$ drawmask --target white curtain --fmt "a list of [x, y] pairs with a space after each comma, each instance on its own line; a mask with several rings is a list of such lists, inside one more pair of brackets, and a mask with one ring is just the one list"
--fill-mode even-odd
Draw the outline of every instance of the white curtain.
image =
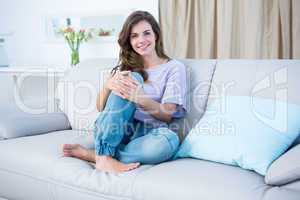
[[300, 59], [300, 0], [160, 0], [159, 5], [160, 23], [163, 34], [163, 39], [166, 52], [170, 57], [185, 58], [235, 58], [266, 59], [282, 58], [291, 59]]

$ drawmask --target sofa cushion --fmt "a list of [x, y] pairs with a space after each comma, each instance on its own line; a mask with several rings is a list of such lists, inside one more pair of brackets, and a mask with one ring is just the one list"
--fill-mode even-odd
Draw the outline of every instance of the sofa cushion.
[[[137, 175], [143, 171], [151, 167], [151, 165], [143, 165], [136, 169], [128, 172], [116, 174], [111, 173], [103, 172], [96, 170], [93, 164], [77, 159], [69, 157], [62, 157], [55, 165], [54, 171], [52, 178], [55, 182], [57, 182], [78, 188], [80, 188], [97, 193], [104, 195], [122, 198], [132, 198], [132, 185]], [[72, 139], [71, 143], [77, 143], [87, 148], [94, 149], [93, 134], [85, 135], [80, 134]]]
[[189, 159], [180, 159], [174, 161], [160, 164], [153, 167], [138, 176], [133, 188], [134, 194], [134, 199], [139, 200], [157, 200], [161, 199], [168, 200], [176, 200], [189, 199], [194, 200], [198, 199], [215, 200], [225, 199], [236, 200], [261, 200], [266, 189], [271, 188], [265, 184], [263, 177], [253, 172], [236, 167], [201, 160]]
[[210, 90], [209, 100], [219, 98], [224, 95], [243, 96], [253, 96], [265, 98], [278, 98], [278, 100], [284, 100], [288, 99], [290, 103], [300, 104], [300, 96], [298, 92], [300, 88], [300, 79], [295, 74], [300, 74], [300, 60], [256, 60], [230, 59], [228, 60], [218, 60], [212, 83], [211, 92]]
[[[299, 93], [300, 87], [300, 79], [294, 74], [300, 74], [300, 60], [278, 60], [274, 59], [266, 60], [233, 59], [226, 60], [218, 60], [217, 63], [208, 100], [208, 105], [215, 100], [227, 96], [243, 96], [258, 97], [284, 101], [294, 104], [300, 105], [300, 97]], [[298, 140], [300, 143], [300, 136]]]
[[187, 101], [187, 113], [185, 118], [180, 119], [176, 119], [170, 124], [170, 128], [179, 134], [181, 140], [182, 140], [203, 115], [205, 111], [207, 101], [211, 82], [214, 73], [216, 62], [217, 61], [212, 59], [208, 60], [204, 59], [202, 60], [184, 59], [179, 59], [187, 68], [187, 95], [186, 99]]
[[56, 162], [62, 157], [61, 150], [62, 143], [71, 142], [71, 138], [75, 136], [76, 132], [69, 130], [65, 131], [59, 131], [41, 135], [32, 136], [0, 141], [0, 194], [8, 199], [50, 199], [51, 195], [49, 193], [52, 189], [49, 183], [49, 179], [52, 175], [52, 169]]
[[[58, 112], [58, 106], [57, 102], [46, 101], [44, 100], [28, 99], [21, 102], [13, 102], [5, 103], [0, 105], [0, 139], [8, 139], [26, 136], [42, 134], [54, 131], [61, 130], [69, 129], [70, 127], [67, 117], [63, 112]], [[53, 104], [53, 109], [49, 109], [50, 105], [52, 107]]]
[[98, 171], [90, 163], [86, 162], [76, 159], [68, 157], [64, 157], [57, 162], [54, 169], [54, 173], [52, 179], [56, 182], [74, 187], [83, 189], [107, 196], [117, 197], [122, 198], [132, 198], [132, 185], [137, 175], [151, 167], [150, 165], [143, 165], [136, 169], [128, 172], [116, 174]]
[[[192, 157], [239, 166], [246, 169], [251, 169], [264, 176], [270, 164], [287, 150], [300, 133], [300, 106], [280, 101], [273, 101], [268, 99], [245, 97], [247, 96], [225, 96], [227, 97], [216, 101], [212, 104], [210, 104], [204, 116], [199, 122], [191, 131], [184, 141], [177, 153], [177, 157]], [[261, 112], [264, 114], [265, 118], [259, 117]], [[274, 113], [279, 117], [273, 118]]]
[[115, 66], [118, 60], [114, 59], [95, 59], [91, 61], [88, 60], [81, 63], [78, 67], [69, 69], [65, 74], [65, 75], [59, 82], [57, 88], [57, 96], [59, 100], [59, 106], [62, 111], [67, 115], [73, 130], [79, 130], [85, 132], [89, 132], [93, 131], [95, 119], [97, 118], [98, 112], [96, 106], [96, 102], [97, 96], [105, 81], [110, 72], [111, 68]]
[[0, 194], [10, 199], [51, 199], [54, 194], [68, 188], [73, 188], [74, 192], [80, 190], [84, 193], [91, 193], [92, 195], [101, 197], [104, 199], [129, 199], [132, 194], [131, 186], [137, 175], [151, 166], [143, 166], [133, 171], [118, 175], [102, 172], [94, 169], [93, 165], [87, 162], [78, 159], [62, 156], [62, 145], [66, 143], [79, 143], [88, 148], [93, 148], [93, 139], [92, 135], [86, 135], [79, 131], [69, 130], [62, 131], [52, 132], [47, 134], [0, 141]]
[[12, 112], [14, 113], [9, 112], [3, 113], [2, 111], [0, 118], [0, 138], [7, 139], [15, 138], [20, 137], [32, 135], [44, 134], [49, 132], [61, 130], [69, 129], [70, 127], [68, 120], [65, 114], [61, 112], [49, 113], [37, 114], [33, 114], [21, 112]]
[[298, 145], [294, 147], [287, 152], [282, 156], [275, 161], [274, 161], [268, 170], [266, 175], [265, 180], [267, 184], [276, 185], [281, 185], [286, 184], [292, 182], [296, 180], [300, 180], [300, 144], [298, 144]]

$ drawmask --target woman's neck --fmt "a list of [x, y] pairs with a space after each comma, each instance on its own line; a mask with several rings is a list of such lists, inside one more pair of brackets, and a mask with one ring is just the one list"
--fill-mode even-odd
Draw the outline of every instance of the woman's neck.
[[154, 67], [158, 65], [162, 64], [166, 62], [166, 59], [158, 57], [158, 56], [156, 53], [150, 56], [143, 57], [144, 65], [145, 68], [149, 68]]

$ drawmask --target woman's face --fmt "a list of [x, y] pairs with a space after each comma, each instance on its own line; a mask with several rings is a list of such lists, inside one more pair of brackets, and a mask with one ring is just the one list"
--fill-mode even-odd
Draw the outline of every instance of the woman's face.
[[152, 28], [150, 24], [146, 21], [140, 21], [140, 22], [133, 26], [131, 30], [130, 37], [130, 41], [131, 45], [135, 52], [142, 56], [148, 56], [153, 55], [154, 52], [155, 54], [155, 42], [156, 38]]

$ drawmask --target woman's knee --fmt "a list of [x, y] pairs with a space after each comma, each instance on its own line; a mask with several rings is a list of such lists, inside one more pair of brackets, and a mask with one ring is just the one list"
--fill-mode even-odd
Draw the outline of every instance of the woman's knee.
[[131, 72], [132, 76], [141, 84], [145, 83], [144, 82], [143, 78], [141, 74], [137, 72]]
[[108, 111], [110, 115], [111, 113], [112, 115], [112, 110], [114, 111], [113, 113], [117, 113], [130, 110], [133, 109], [135, 109], [135, 104], [134, 104], [130, 101], [127, 99], [123, 98], [120, 96], [112, 92], [111, 92], [108, 97], [105, 107], [104, 111], [105, 115]]
[[155, 164], [169, 160], [176, 152], [178, 148], [179, 144], [179, 139], [176, 133], [175, 133], [169, 129], [165, 128], [157, 128], [159, 129], [154, 129], [148, 133], [149, 135], [149, 139], [148, 144], [143, 147], [143, 152], [147, 158], [149, 164]]
[[180, 141], [178, 135], [173, 131], [165, 127], [160, 128], [153, 129], [148, 133], [157, 137], [161, 140], [166, 141], [167, 145], [168, 143], [172, 151], [176, 151], [179, 145]]

